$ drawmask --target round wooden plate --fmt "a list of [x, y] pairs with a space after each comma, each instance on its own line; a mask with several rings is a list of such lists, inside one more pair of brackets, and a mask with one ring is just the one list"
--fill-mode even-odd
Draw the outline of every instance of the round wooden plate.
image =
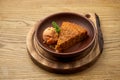
[[81, 58], [76, 58], [75, 60], [71, 61], [63, 62], [51, 59], [51, 57], [50, 59], [48, 55], [48, 57], [44, 57], [47, 56], [43, 54], [45, 53], [43, 49], [39, 47], [38, 49], [37, 45], [38, 46], [36, 43], [36, 41], [34, 37], [35, 33], [35, 29], [37, 28], [33, 27], [29, 32], [27, 36], [27, 42], [26, 40], [27, 44], [27, 49], [31, 58], [33, 61], [35, 63], [42, 68], [48, 71], [56, 73], [71, 73], [80, 71], [85, 69], [92, 65], [97, 59], [99, 57], [100, 53], [98, 41], [98, 36], [96, 36], [96, 39], [94, 45], [92, 49], [85, 57]]

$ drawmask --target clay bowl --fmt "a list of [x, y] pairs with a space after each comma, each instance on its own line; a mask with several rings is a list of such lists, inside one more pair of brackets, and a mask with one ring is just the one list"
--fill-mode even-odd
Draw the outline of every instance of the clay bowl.
[[[60, 59], [63, 60], [67, 60], [72, 59], [76, 57], [80, 57], [81, 58], [88, 54], [91, 50], [94, 44], [96, 36], [96, 31], [95, 27], [91, 21], [86, 17], [83, 16], [79, 14], [74, 13], [62, 12], [64, 13], [59, 13], [51, 15], [45, 18], [45, 19], [40, 22], [39, 21], [39, 25], [37, 25], [37, 28], [35, 32], [35, 39], [37, 43], [40, 46], [37, 48], [41, 48], [46, 52], [45, 54], [49, 55], [47, 56], [52, 56], [52, 58]], [[61, 53], [55, 52], [55, 50], [50, 48], [49, 46], [43, 43], [43, 41], [42, 36], [43, 32], [47, 27], [52, 26], [52, 21], [55, 21], [58, 25], [62, 25], [60, 24], [64, 21], [67, 21], [75, 23], [82, 26], [87, 29], [88, 35], [88, 37], [84, 40], [73, 46], [65, 50], [63, 50], [65, 51]]]

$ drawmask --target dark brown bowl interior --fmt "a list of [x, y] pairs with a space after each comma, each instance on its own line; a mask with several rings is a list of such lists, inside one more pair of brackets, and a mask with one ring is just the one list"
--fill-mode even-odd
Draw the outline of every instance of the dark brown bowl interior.
[[[51, 15], [46, 18], [40, 22], [40, 23], [36, 31], [36, 39], [38, 42], [39, 46], [45, 50], [46, 51], [52, 53], [50, 54], [61, 55], [68, 55], [82, 52], [83, 51], [90, 47], [93, 43], [95, 39], [95, 29], [93, 24], [90, 20], [83, 16], [78, 14], [72, 13], [56, 13], [58, 14]], [[52, 26], [51, 24], [53, 20], [54, 21], [60, 26], [63, 21], [68, 21], [74, 23], [75, 23], [82, 26], [82, 27], [86, 28], [88, 33], [88, 37], [84, 40], [75, 45], [68, 49], [64, 50], [64, 52], [60, 53], [55, 52], [55, 50], [51, 49], [48, 45], [44, 44], [43, 41], [42, 36], [43, 32], [47, 27]]]

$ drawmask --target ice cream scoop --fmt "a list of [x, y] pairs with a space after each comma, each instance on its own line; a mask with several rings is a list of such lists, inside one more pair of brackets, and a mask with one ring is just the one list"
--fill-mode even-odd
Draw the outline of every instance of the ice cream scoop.
[[56, 28], [50, 27], [49, 27], [45, 29], [43, 33], [43, 39], [46, 44], [55, 44], [57, 42], [58, 38], [58, 34], [55, 29]]

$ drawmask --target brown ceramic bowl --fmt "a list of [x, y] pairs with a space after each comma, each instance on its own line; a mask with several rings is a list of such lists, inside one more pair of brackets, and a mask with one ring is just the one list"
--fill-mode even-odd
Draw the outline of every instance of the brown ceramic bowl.
[[[49, 16], [45, 18], [45, 19], [41, 21], [37, 27], [35, 34], [35, 39], [37, 42], [37, 43], [41, 49], [42, 48], [46, 53], [47, 51], [47, 55], [52, 56], [58, 58], [62, 58], [60, 59], [64, 58], [66, 59], [68, 58], [72, 58], [78, 56], [82, 57], [88, 54], [92, 48], [92, 47], [94, 44], [96, 35], [96, 31], [95, 27], [91, 21], [87, 18], [79, 14], [66, 12], [62, 12], [64, 13], [57, 13]], [[63, 50], [65, 51], [61, 53], [55, 52], [56, 51], [52, 49], [47, 45], [43, 43], [43, 39], [42, 36], [43, 32], [47, 27], [52, 26], [51, 24], [53, 20], [54, 21], [58, 23], [60, 26], [63, 21], [67, 21], [75, 23], [79, 25], [82, 25], [85, 29], [86, 27], [86, 29], [88, 33], [88, 37], [84, 40], [73, 46], [65, 50]]]

